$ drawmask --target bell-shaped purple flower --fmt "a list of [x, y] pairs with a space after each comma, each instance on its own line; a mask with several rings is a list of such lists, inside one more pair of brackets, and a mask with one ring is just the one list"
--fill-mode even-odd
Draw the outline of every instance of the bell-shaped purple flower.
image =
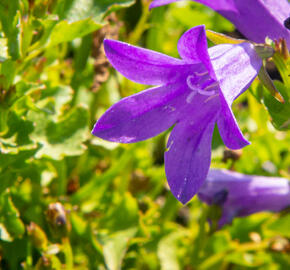
[[221, 170], [211, 169], [206, 180], [200, 189], [198, 195], [200, 199], [210, 205], [214, 204], [219, 205], [222, 209], [222, 215], [219, 221], [219, 227], [231, 222], [234, 217], [238, 217], [247, 216], [254, 213], [264, 211], [280, 211], [290, 206], [290, 189], [289, 182], [287, 179], [276, 177], [271, 177], [247, 175], [242, 174], [225, 170]]
[[187, 202], [196, 194], [206, 177], [210, 166], [211, 156], [211, 142], [214, 127], [217, 123], [222, 139], [228, 148], [235, 149], [243, 147], [249, 143], [243, 136], [238, 126], [230, 107], [233, 100], [247, 88], [257, 75], [262, 64], [262, 60], [258, 57], [252, 44], [246, 42], [241, 44], [226, 44], [213, 47], [208, 50], [204, 26], [198, 26], [187, 31], [180, 39], [178, 43], [178, 50], [182, 59], [173, 58], [150, 50], [137, 47], [121, 42], [112, 40], [104, 40], [104, 46], [107, 57], [113, 66], [126, 77], [136, 82], [149, 85], [159, 85], [123, 99], [111, 107], [96, 123], [92, 132], [94, 135], [113, 142], [130, 143], [148, 139], [174, 126], [168, 141], [168, 149], [165, 154], [165, 168], [168, 182], [172, 192], [177, 199], [183, 203]]
[[[285, 38], [290, 49], [290, 32], [287, 28], [284, 23], [290, 15], [290, 3], [286, 0], [191, 0], [206, 5], [219, 13], [233, 23], [239, 31], [245, 35], [250, 40], [260, 43], [264, 43], [266, 37], [276, 40], [280, 38]], [[181, 0], [154, 0], [149, 7], [152, 8], [168, 4], [174, 2], [183, 1]]]

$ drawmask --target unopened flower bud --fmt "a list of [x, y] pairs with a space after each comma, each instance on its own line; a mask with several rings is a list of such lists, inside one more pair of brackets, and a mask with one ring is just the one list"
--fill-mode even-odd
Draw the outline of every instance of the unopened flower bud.
[[230, 160], [236, 161], [239, 160], [243, 152], [242, 149], [238, 149], [234, 150], [230, 149], [226, 149], [223, 154], [223, 162], [227, 162], [225, 161]]
[[231, 222], [234, 217], [240, 217], [247, 216], [251, 214], [263, 211], [270, 211], [279, 212], [290, 205], [290, 187], [287, 179], [276, 177], [270, 177], [250, 175], [246, 175], [235, 172], [225, 170], [211, 169], [204, 184], [199, 191], [198, 195], [201, 200], [211, 206], [209, 218], [215, 221], [219, 214], [221, 214], [218, 223], [219, 227]]
[[46, 213], [47, 219], [53, 233], [58, 236], [64, 236], [69, 232], [70, 228], [70, 224], [67, 218], [66, 212], [62, 204], [58, 202], [56, 203], [51, 203], [48, 207], [48, 209]]

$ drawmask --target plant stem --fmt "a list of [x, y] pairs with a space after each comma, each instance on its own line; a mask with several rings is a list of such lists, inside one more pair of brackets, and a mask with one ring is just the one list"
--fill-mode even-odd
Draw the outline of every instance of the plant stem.
[[133, 44], [137, 44], [145, 30], [147, 30], [148, 26], [147, 21], [150, 13], [149, 8], [149, 4], [150, 4], [148, 0], [143, 0], [141, 1], [142, 7], [142, 14], [133, 32], [132, 31], [128, 38], [128, 43]]

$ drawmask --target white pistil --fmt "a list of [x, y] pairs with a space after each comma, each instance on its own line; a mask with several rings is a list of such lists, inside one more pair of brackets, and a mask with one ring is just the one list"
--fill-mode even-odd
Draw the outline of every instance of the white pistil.
[[196, 77], [192, 75], [189, 75], [186, 80], [188, 87], [192, 90], [197, 92], [198, 90], [194, 84], [192, 84], [191, 79], [195, 79]]
[[191, 103], [191, 102], [196, 94], [198, 92], [192, 92], [187, 96], [186, 101], [187, 103]]
[[198, 93], [202, 95], [211, 96], [215, 94], [215, 91], [214, 90], [210, 91], [209, 91], [198, 89]]

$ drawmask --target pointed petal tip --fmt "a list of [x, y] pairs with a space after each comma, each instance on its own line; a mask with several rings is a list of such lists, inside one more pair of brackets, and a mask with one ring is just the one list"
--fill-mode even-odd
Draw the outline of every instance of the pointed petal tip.
[[244, 138], [244, 139], [243, 141], [239, 141], [237, 146], [236, 144], [234, 145], [233, 145], [230, 147], [229, 148], [233, 150], [237, 150], [245, 147], [252, 144], [250, 143], [252, 142], [250, 142]]
[[171, 187], [170, 190], [173, 195], [181, 204], [185, 205], [190, 202], [192, 198], [197, 194], [195, 193], [191, 195], [189, 197], [188, 194], [183, 194], [185, 193], [181, 194], [179, 192], [179, 194], [175, 192], [174, 191]]
[[[178, 201], [184, 205], [185, 205], [191, 201], [194, 196], [198, 193], [199, 188], [193, 189], [193, 190], [190, 188], [181, 189], [183, 190], [177, 189], [177, 188], [174, 182], [169, 179], [168, 183], [169, 185], [170, 190], [173, 195]], [[169, 176], [167, 174], [167, 181]], [[202, 182], [204, 182], [203, 180]]]
[[183, 34], [179, 40], [177, 45], [178, 51], [182, 59], [184, 59], [188, 61], [195, 61], [202, 62], [203, 59], [207, 52], [207, 45], [205, 27], [204, 25], [200, 25], [192, 28], [183, 33]]
[[169, 149], [164, 155], [165, 165], [165, 171], [170, 190], [177, 200], [184, 204], [188, 203], [197, 193], [205, 180], [210, 166], [211, 154], [211, 143], [215, 120], [206, 125], [201, 133], [197, 127], [199, 124], [195, 126], [190, 126], [185, 122], [181, 122], [176, 125], [171, 133], [168, 141]]
[[185, 205], [191, 201], [191, 200], [194, 196], [194, 195], [190, 198], [180, 198], [176, 197], [178, 201], [184, 205]]
[[100, 138], [104, 140], [109, 140], [110, 142], [110, 139], [103, 135], [105, 134], [101, 131], [101, 130], [98, 124], [98, 122], [96, 122], [92, 130], [91, 129], [91, 134], [96, 137]]

